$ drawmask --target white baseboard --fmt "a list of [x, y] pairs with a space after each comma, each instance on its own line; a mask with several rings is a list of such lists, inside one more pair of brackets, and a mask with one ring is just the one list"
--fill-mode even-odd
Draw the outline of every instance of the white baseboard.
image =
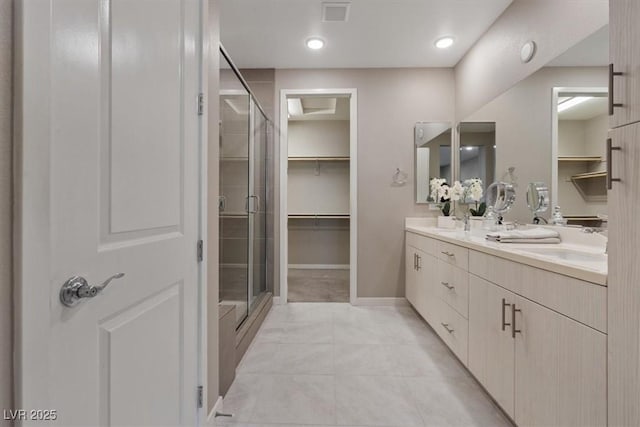
[[349, 264], [289, 264], [288, 267], [290, 269], [320, 269], [341, 270], [349, 270], [350, 266]]
[[223, 397], [219, 396], [213, 408], [209, 414], [207, 418], [207, 422], [206, 422], [208, 426], [214, 426], [215, 424], [215, 414], [218, 412], [222, 412], [223, 410]]
[[361, 306], [409, 306], [408, 301], [403, 297], [360, 297], [356, 299], [354, 305]]
[[273, 305], [280, 305], [281, 303], [281, 297], [279, 296], [274, 296], [273, 299]]

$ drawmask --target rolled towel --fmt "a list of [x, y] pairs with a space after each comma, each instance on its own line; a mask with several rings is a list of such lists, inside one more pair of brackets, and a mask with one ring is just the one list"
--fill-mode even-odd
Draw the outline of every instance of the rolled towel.
[[560, 243], [560, 235], [557, 231], [545, 228], [537, 227], [538, 228], [519, 230], [512, 230], [489, 233], [486, 235], [486, 239], [492, 241], [504, 243]]

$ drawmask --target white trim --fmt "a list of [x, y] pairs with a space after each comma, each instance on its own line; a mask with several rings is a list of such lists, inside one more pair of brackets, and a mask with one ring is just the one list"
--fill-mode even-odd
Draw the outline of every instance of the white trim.
[[361, 306], [395, 306], [402, 307], [409, 306], [408, 300], [403, 297], [361, 297], [357, 298], [355, 303], [351, 303], [354, 305]]
[[301, 270], [310, 269], [316, 269], [339, 270], [348, 270], [351, 266], [348, 264], [289, 264], [288, 267], [290, 269], [303, 269]]
[[551, 201], [550, 212], [551, 214], [555, 206], [558, 206], [558, 163], [557, 159], [558, 155], [558, 113], [557, 109], [559, 94], [562, 93], [601, 93], [608, 94], [608, 88], [604, 87], [553, 87], [552, 92], [551, 119], [552, 145], [551, 149], [552, 153], [551, 186]]
[[272, 301], [273, 305], [280, 305], [281, 303], [281, 298], [278, 296], [274, 296]]
[[288, 287], [287, 273], [288, 265], [288, 239], [287, 214], [288, 210], [287, 197], [288, 141], [287, 133], [288, 123], [288, 109], [287, 97], [294, 95], [349, 95], [350, 101], [350, 220], [350, 303], [355, 305], [357, 297], [357, 232], [358, 228], [357, 201], [357, 88], [347, 89], [281, 89], [280, 94], [280, 183], [280, 204], [279, 208], [280, 220], [280, 296], [283, 305], [287, 303]]
[[214, 406], [210, 412], [209, 413], [207, 418], [206, 423], [208, 426], [212, 426], [216, 425], [215, 421], [215, 417], [216, 413], [221, 412], [223, 412], [223, 397], [219, 396]]

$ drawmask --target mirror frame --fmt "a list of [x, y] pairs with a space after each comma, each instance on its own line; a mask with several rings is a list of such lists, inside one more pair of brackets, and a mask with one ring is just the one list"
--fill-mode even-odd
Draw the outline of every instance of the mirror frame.
[[457, 132], [456, 122], [452, 121], [446, 121], [424, 121], [416, 122], [414, 126], [413, 152], [414, 162], [413, 160], [414, 172], [414, 177], [413, 182], [414, 186], [414, 190], [412, 195], [414, 204], [419, 205], [427, 205], [433, 208], [438, 204], [436, 203], [425, 201], [418, 201], [418, 158], [417, 151], [419, 147], [416, 144], [416, 125], [423, 123], [432, 123], [449, 124], [449, 129], [451, 133], [451, 142], [450, 140], [451, 154], [450, 164], [451, 170], [451, 182], [455, 181], [457, 172], [456, 165], [455, 141]]
[[549, 189], [551, 193], [551, 198], [550, 203], [552, 208], [558, 205], [558, 191], [559, 193], [558, 178], [559, 173], [557, 160], [558, 154], [558, 134], [559, 130], [558, 119], [558, 100], [560, 93], [569, 93], [582, 94], [586, 93], [603, 94], [608, 97], [609, 91], [607, 87], [595, 87], [553, 87], [551, 103], [552, 101], [551, 136], [551, 184]]

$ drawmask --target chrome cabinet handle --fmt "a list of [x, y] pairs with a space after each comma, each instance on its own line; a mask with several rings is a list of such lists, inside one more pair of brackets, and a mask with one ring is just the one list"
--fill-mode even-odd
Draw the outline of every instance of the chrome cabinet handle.
[[606, 144], [606, 152], [607, 174], [607, 190], [612, 190], [612, 182], [619, 182], [622, 180], [619, 178], [613, 178], [612, 173], [612, 152], [621, 150], [621, 146], [612, 146], [612, 139], [608, 137]]
[[511, 305], [512, 317], [512, 322], [511, 326], [512, 330], [512, 338], [516, 339], [516, 333], [521, 333], [522, 331], [516, 327], [516, 314], [517, 312], [521, 312], [521, 309], [517, 309], [515, 303]]
[[415, 253], [413, 254], [414, 262], [414, 270], [418, 271], [417, 270], [417, 254]]
[[447, 323], [441, 323], [441, 324], [448, 333], [451, 334], [455, 331], [454, 330], [453, 328], [449, 328], [449, 324]]
[[416, 254], [417, 258], [417, 270], [420, 271], [422, 267], [421, 262], [421, 256], [417, 255]]
[[504, 331], [506, 330], [506, 326], [511, 326], [511, 324], [510, 323], [506, 323], [506, 316], [505, 311], [506, 307], [511, 306], [511, 304], [505, 302], [507, 301], [503, 298], [502, 301], [502, 331]]
[[441, 286], [442, 285], [448, 289], [451, 290], [455, 289], [455, 286], [450, 285], [448, 282], [441, 282]]
[[456, 255], [453, 253], [451, 253], [447, 251], [441, 251], [441, 253], [449, 257], [452, 257]]
[[609, 66], [609, 82], [608, 105], [608, 112], [609, 116], [614, 116], [614, 108], [620, 108], [624, 106], [623, 104], [614, 102], [614, 76], [621, 76], [624, 74], [621, 72], [614, 72], [614, 64], [610, 63]]
[[105, 289], [109, 285], [112, 280], [124, 277], [125, 273], [119, 273], [112, 276], [98, 286], [90, 286], [85, 278], [78, 276], [74, 276], [68, 279], [63, 285], [60, 291], [59, 297], [62, 304], [67, 307], [72, 307], [78, 304], [82, 298], [93, 298]]

